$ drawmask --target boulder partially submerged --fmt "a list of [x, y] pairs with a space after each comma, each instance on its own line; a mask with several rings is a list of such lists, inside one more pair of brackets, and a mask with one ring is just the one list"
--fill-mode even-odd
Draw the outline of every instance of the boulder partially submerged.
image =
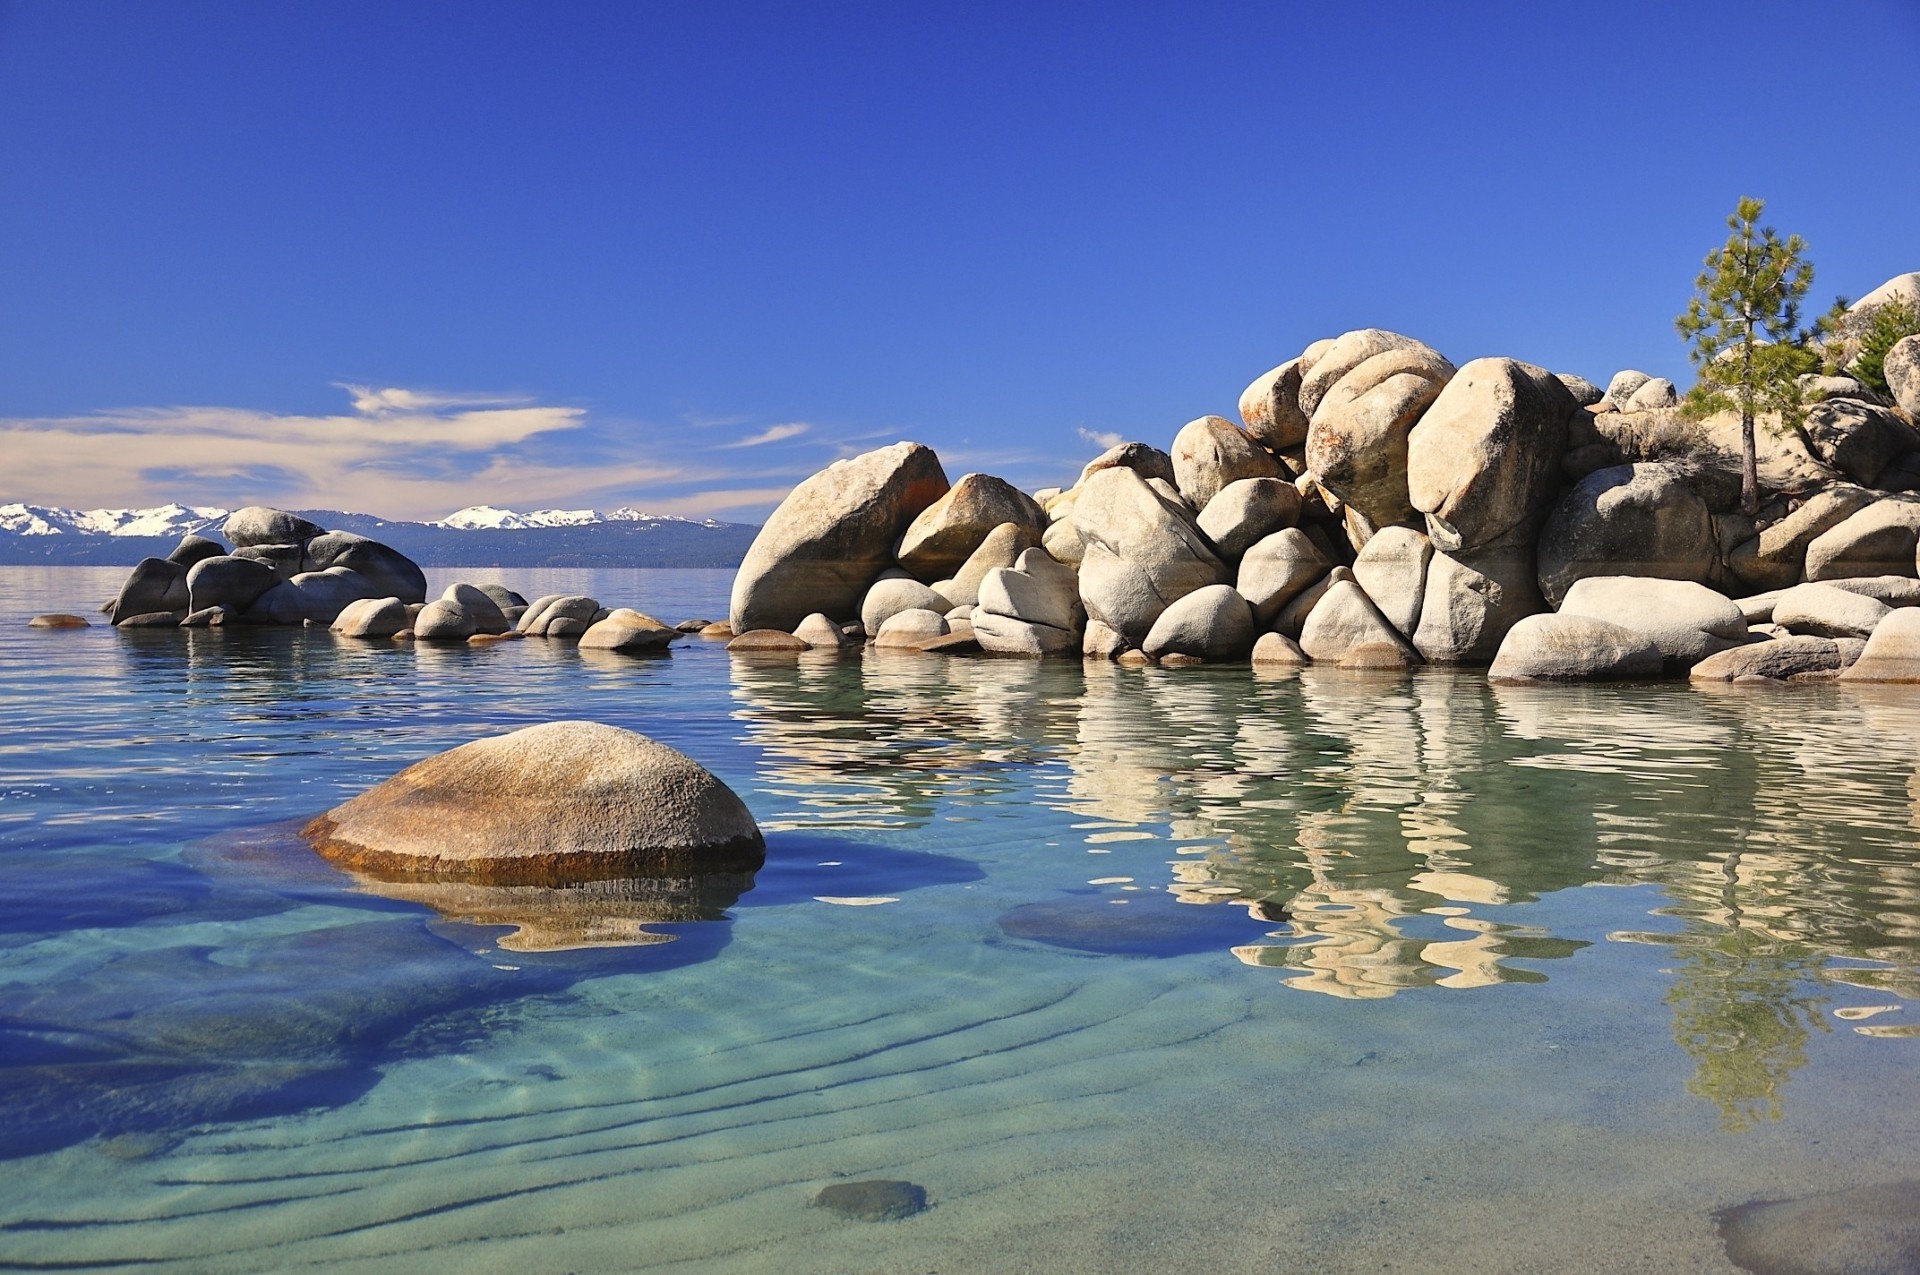
[[428, 758], [310, 822], [302, 832], [322, 855], [342, 866], [377, 877], [523, 885], [556, 885], [615, 877], [683, 876], [691, 872], [752, 872], [764, 862], [765, 842], [751, 814], [733, 791], [690, 757], [636, 733], [590, 721], [558, 721], [486, 738]]

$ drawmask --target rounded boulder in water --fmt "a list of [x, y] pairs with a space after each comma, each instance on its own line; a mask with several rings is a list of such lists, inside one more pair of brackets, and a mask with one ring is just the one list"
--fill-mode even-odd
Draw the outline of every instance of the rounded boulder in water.
[[686, 755], [633, 732], [589, 721], [559, 721], [482, 739], [423, 760], [311, 822], [303, 832], [321, 854], [344, 866], [378, 876], [507, 884], [553, 885], [611, 877], [754, 871], [764, 862], [765, 842], [747, 807], [724, 783]]

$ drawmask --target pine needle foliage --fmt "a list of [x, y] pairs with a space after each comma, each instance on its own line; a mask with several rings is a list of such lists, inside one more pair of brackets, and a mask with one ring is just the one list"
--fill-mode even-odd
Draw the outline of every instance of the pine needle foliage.
[[1707, 255], [1688, 309], [1674, 320], [1699, 376], [1682, 407], [1694, 419], [1737, 408], [1742, 420], [1742, 508], [1751, 514], [1758, 506], [1755, 420], [1762, 415], [1774, 415], [1785, 429], [1797, 427], [1804, 418], [1805, 403], [1796, 378], [1818, 365], [1807, 345], [1809, 334], [1800, 328], [1800, 304], [1813, 282], [1813, 266], [1805, 259], [1806, 243], [1796, 234], [1782, 240], [1773, 228], [1758, 225], [1765, 202], [1742, 196], [1727, 223], [1731, 233], [1724, 244]]
[[1890, 387], [1885, 377], [1884, 360], [1891, 347], [1907, 336], [1920, 333], [1920, 309], [1902, 299], [1897, 298], [1871, 308], [1866, 328], [1860, 338], [1858, 352], [1848, 369], [1855, 377], [1870, 388], [1882, 394], [1891, 394]]

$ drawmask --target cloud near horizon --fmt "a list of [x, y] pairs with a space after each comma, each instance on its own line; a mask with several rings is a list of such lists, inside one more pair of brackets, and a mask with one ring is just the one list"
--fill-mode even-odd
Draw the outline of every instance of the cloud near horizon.
[[432, 518], [478, 502], [536, 507], [607, 497], [630, 504], [638, 488], [721, 478], [636, 453], [630, 439], [591, 438], [585, 408], [538, 404], [522, 397], [457, 394], [349, 385], [353, 412], [302, 416], [211, 405], [116, 409], [62, 418], [0, 418], [0, 450], [7, 458], [0, 499], [76, 507], [137, 507], [170, 501], [227, 506], [261, 503], [300, 508], [343, 508], [391, 517]]

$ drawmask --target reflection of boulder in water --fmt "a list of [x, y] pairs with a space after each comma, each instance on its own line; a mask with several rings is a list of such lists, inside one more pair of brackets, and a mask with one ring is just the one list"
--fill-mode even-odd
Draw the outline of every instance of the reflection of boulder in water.
[[1724, 1210], [1715, 1216], [1729, 1259], [1741, 1268], [1762, 1275], [1913, 1275], [1920, 1270], [1920, 1181], [1904, 1181], [1780, 1201], [1759, 1201]]
[[212, 1121], [255, 1118], [352, 1101], [376, 1081], [378, 1063], [407, 1052], [473, 1036], [483, 1010], [518, 997], [561, 990], [573, 977], [555, 968], [525, 968], [510, 977], [410, 921], [375, 921], [282, 935], [220, 949], [178, 946], [125, 955], [59, 982], [10, 984], [0, 997], [0, 1157], [29, 1155], [101, 1136], [179, 1131]]
[[515, 932], [497, 940], [499, 948], [524, 952], [649, 945], [673, 941], [674, 935], [645, 928], [650, 924], [718, 920], [753, 884], [753, 873], [718, 873], [676, 878], [620, 878], [561, 886], [489, 886], [462, 882], [384, 881], [361, 875], [361, 888], [370, 893], [427, 906], [450, 920], [485, 926], [514, 926]]
[[997, 922], [1007, 935], [1088, 953], [1168, 957], [1208, 951], [1224, 952], [1274, 923], [1255, 919], [1243, 908], [1184, 904], [1165, 892], [1143, 891], [1122, 896], [1088, 893], [1025, 904], [1002, 915]]

